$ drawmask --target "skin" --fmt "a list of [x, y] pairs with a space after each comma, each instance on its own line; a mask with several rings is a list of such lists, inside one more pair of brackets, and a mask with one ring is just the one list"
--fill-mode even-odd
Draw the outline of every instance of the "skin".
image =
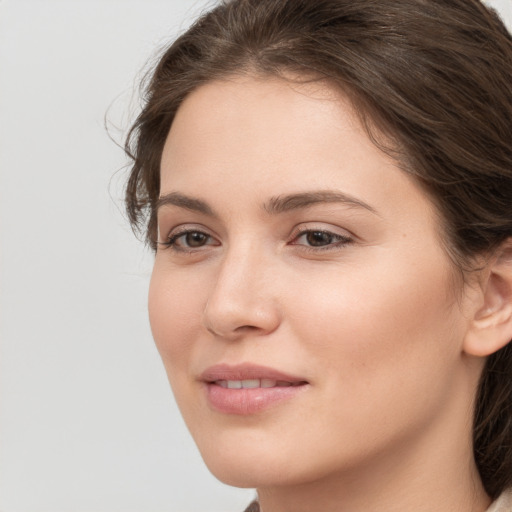
[[[230, 485], [258, 488], [263, 512], [310, 511], [484, 511], [489, 504], [473, 462], [471, 440], [473, 401], [484, 358], [470, 355], [463, 348], [476, 311], [483, 306], [479, 287], [457, 284], [453, 265], [441, 243], [440, 222], [432, 202], [418, 185], [370, 142], [345, 97], [325, 83], [293, 84], [283, 80], [246, 76], [208, 83], [190, 94], [179, 109], [162, 153], [161, 195], [178, 194], [204, 202], [210, 211], [198, 211], [195, 203], [171, 200], [158, 209], [159, 246], [150, 287], [149, 310], [153, 334], [182, 414], [211, 472]], [[220, 413], [209, 406], [200, 376], [205, 369], [219, 363], [236, 364], [248, 362], [300, 376], [309, 383], [303, 391], [289, 400], [253, 415], [241, 416]], [[349, 196], [352, 201], [322, 201], [284, 211], [270, 211], [277, 198], [313, 191], [334, 192]], [[311, 245], [312, 231], [328, 232], [320, 246]]]

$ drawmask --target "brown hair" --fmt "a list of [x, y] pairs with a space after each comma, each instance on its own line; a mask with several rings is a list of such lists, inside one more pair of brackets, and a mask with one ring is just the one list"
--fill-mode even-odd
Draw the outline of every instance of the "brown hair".
[[[132, 226], [146, 232], [147, 241], [156, 248], [155, 205], [160, 192], [160, 160], [164, 144], [175, 115], [185, 97], [202, 84], [234, 74], [251, 73], [278, 76], [298, 75], [328, 80], [349, 96], [371, 137], [382, 149], [393, 154], [404, 170], [414, 175], [430, 194], [439, 209], [450, 254], [460, 269], [467, 269], [474, 256], [489, 253], [512, 235], [512, 38], [496, 14], [476, 0], [235, 0], [221, 3], [203, 16], [165, 51], [146, 85], [143, 109], [127, 136], [126, 151], [133, 161], [126, 192], [126, 207]], [[476, 403], [474, 430], [474, 455], [486, 490], [493, 499], [512, 483], [512, 349], [510, 344], [488, 358], [481, 380]], [[375, 133], [385, 134], [394, 147], [384, 147]]]

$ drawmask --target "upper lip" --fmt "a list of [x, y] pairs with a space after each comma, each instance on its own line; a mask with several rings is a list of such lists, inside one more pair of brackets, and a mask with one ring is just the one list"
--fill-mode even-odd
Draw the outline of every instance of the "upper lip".
[[254, 379], [266, 379], [294, 383], [308, 382], [303, 378], [279, 371], [275, 369], [259, 365], [249, 363], [237, 364], [239, 365], [218, 364], [208, 368], [198, 377], [205, 382], [228, 381], [238, 381]]

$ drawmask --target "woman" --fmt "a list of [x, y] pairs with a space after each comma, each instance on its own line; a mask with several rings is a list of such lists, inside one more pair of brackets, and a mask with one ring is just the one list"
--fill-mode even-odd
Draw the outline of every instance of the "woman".
[[266, 512], [301, 511], [460, 511], [512, 510], [508, 489], [512, 484], [512, 126], [512, 39], [496, 15], [477, 0], [238, 0], [225, 2], [203, 16], [163, 54], [147, 85], [146, 103], [126, 142], [133, 164], [127, 188], [127, 208], [132, 224], [143, 229], [156, 253], [148, 303], [153, 334], [182, 414], [211, 472], [230, 485], [258, 488], [258, 501], [249, 508]]

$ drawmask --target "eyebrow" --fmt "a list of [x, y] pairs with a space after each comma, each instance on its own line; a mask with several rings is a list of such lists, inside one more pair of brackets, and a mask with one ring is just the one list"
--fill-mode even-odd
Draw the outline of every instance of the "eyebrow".
[[155, 210], [158, 211], [162, 206], [172, 205], [213, 217], [217, 217], [217, 216], [209, 205], [205, 201], [195, 198], [193, 198], [177, 192], [170, 192], [172, 193], [165, 194], [159, 197], [155, 206]]
[[316, 191], [293, 194], [271, 198], [264, 208], [269, 214], [278, 214], [308, 207], [321, 203], [341, 203], [351, 207], [366, 209], [372, 213], [378, 215], [378, 212], [370, 205], [350, 195], [341, 192], [328, 190], [329, 191]]
[[[320, 190], [274, 197], [262, 206], [267, 213], [275, 215], [295, 210], [307, 208], [317, 204], [328, 203], [341, 203], [350, 207], [361, 208], [369, 211], [374, 214], [378, 215], [378, 213], [373, 207], [362, 201], [348, 194], [336, 191], [324, 191]], [[178, 192], [172, 192], [160, 196], [156, 203], [155, 208], [157, 212], [163, 206], [171, 205], [213, 217], [218, 217], [212, 208], [204, 201], [200, 199], [187, 196]]]

